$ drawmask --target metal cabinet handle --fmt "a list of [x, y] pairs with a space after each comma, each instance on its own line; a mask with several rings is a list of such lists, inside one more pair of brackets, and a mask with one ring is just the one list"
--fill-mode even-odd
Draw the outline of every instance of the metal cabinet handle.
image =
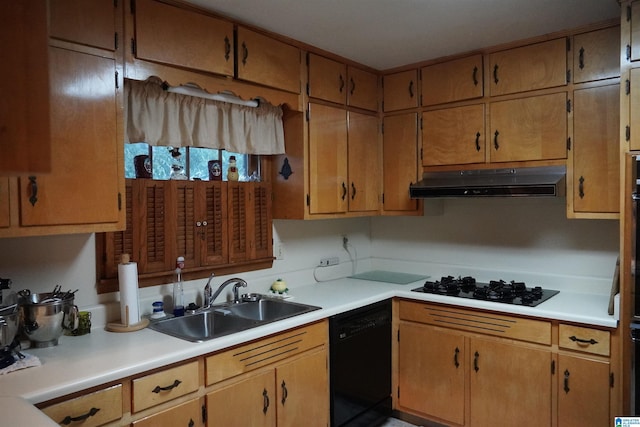
[[97, 414], [100, 410], [99, 408], [92, 407], [86, 414], [76, 417], [66, 416], [60, 423], [60, 424], [67, 425], [71, 424], [73, 422], [83, 421]]
[[477, 66], [474, 66], [472, 74], [472, 79], [475, 87], [476, 85], [477, 87], [478, 83], [479, 83], [477, 78], [478, 68]]
[[224, 40], [225, 44], [225, 54], [224, 56], [227, 61], [229, 60], [231, 51], [231, 45], [228, 36], [225, 36]]
[[354, 200], [354, 199], [356, 195], [356, 188], [354, 184], [354, 182], [351, 183], [352, 191], [351, 199]]
[[476, 135], [475, 143], [476, 149], [479, 152], [481, 149], [479, 142], [480, 136], [481, 136], [480, 132], [477, 132]]
[[[579, 196], [581, 199], [584, 198], [585, 195], [584, 190], [584, 182], [585, 180], [583, 176], [582, 175], [579, 179]], [[574, 336], [573, 338], [575, 338]]]
[[593, 338], [588, 340], [584, 339], [577, 338], [576, 336], [572, 336], [568, 338], [575, 342], [589, 344], [595, 344], [599, 343], [595, 340]]
[[157, 386], [152, 390], [154, 394], [155, 393], [159, 393], [162, 391], [168, 391], [173, 389], [179, 386], [180, 383], [181, 385], [181, 381], [176, 379], [171, 385], [163, 387]]
[[195, 425], [195, 421], [194, 423], [193, 419], [190, 419], [189, 424], [188, 422], [188, 427], [194, 427]]
[[267, 414], [266, 413], [268, 410], [270, 404], [267, 390], [265, 389], [264, 389], [262, 394], [263, 396], [263, 413]]
[[476, 351], [474, 355], [474, 369], [477, 373], [479, 370], [478, 361], [480, 354]]
[[247, 60], [248, 56], [248, 49], [245, 42], [242, 43], [243, 56], [242, 61], [243, 65], [246, 65]]
[[353, 95], [355, 90], [355, 82], [353, 78], [350, 78], [351, 89], [350, 90], [350, 94]]
[[31, 195], [29, 199], [29, 201], [34, 207], [38, 200], [37, 196], [38, 192], [37, 180], [36, 176], [29, 176], [28, 178], [30, 183]]
[[567, 395], [570, 390], [569, 386], [569, 382], [570, 372], [567, 370], [565, 370], [564, 375], [564, 384], [563, 389]]
[[413, 98], [414, 96], [414, 92], [413, 88], [414, 84], [413, 80], [411, 80], [408, 88], [410, 97]]
[[494, 66], [493, 72], [494, 82], [496, 84], [498, 84], [499, 80], [498, 75], [498, 68], [499, 68], [497, 64], [495, 65]]
[[345, 82], [342, 74], [340, 74], [339, 77], [339, 92], [342, 93], [345, 85]]
[[284, 405], [287, 399], [288, 395], [288, 391], [286, 387], [285, 381], [283, 380], [281, 385], [282, 393], [282, 397], [281, 401], [282, 405]]
[[454, 364], [457, 369], [459, 366], [458, 356], [460, 351], [458, 347], [456, 347], [454, 351]]
[[585, 50], [582, 46], [579, 51], [579, 68], [582, 69], [583, 69], [585, 65], [584, 62], [584, 54]]
[[347, 193], [347, 188], [344, 182], [342, 182], [342, 186], [343, 192], [341, 198], [343, 200], [345, 200]]
[[499, 132], [497, 129], [494, 134], [494, 146], [497, 151], [499, 148], [499, 144], [498, 140]]

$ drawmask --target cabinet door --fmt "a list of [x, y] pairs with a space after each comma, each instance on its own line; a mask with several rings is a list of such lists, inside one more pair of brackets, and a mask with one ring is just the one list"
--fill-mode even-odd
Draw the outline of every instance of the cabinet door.
[[229, 22], [153, 0], [137, 0], [135, 4], [135, 54], [137, 58], [203, 71], [232, 76], [234, 68], [233, 55], [233, 25]]
[[574, 212], [619, 212], [619, 180], [619, 125], [620, 121], [619, 106], [619, 84], [577, 90], [574, 91], [574, 124], [572, 197]]
[[203, 419], [203, 408], [200, 399], [194, 399], [179, 405], [133, 422], [131, 426], [136, 427], [178, 426], [204, 427], [205, 423]]
[[567, 156], [566, 151], [567, 125], [566, 92], [491, 103], [490, 108], [491, 127], [490, 158], [492, 162], [563, 159]]
[[3, 65], [0, 69], [0, 149], [4, 153], [0, 157], [0, 175], [4, 176], [22, 173], [51, 173], [51, 147], [50, 136], [48, 59], [47, 5], [46, 1], [2, 1], [0, 5], [0, 36], [2, 40], [12, 41], [4, 47]]
[[495, 426], [499, 425], [510, 426], [551, 426], [551, 351], [517, 346], [500, 342], [472, 338], [470, 342], [470, 403], [469, 426]]
[[9, 188], [9, 178], [0, 178], [0, 227], [4, 228], [10, 226], [10, 211]]
[[380, 205], [381, 184], [380, 177], [382, 167], [380, 142], [378, 130], [378, 117], [352, 112], [348, 112], [348, 143], [349, 211], [377, 211]]
[[228, 262], [228, 231], [225, 222], [228, 216], [227, 188], [224, 182], [202, 182], [200, 186], [202, 190], [198, 193], [198, 197], [201, 202], [197, 201], [195, 206], [198, 211], [198, 217], [196, 223], [196, 240], [200, 241], [199, 249], [200, 253], [198, 257], [201, 266], [209, 265], [224, 264]]
[[228, 215], [227, 219], [229, 240], [229, 261], [232, 262], [271, 257], [272, 253], [271, 201], [269, 183], [244, 182], [228, 182]]
[[116, 19], [117, 3], [112, 0], [95, 0], [88, 2], [84, 0], [49, 0], [50, 10], [50, 22], [49, 33], [51, 37], [112, 51], [116, 51]]
[[122, 141], [118, 141], [116, 110], [117, 102], [115, 60], [52, 47], [50, 47], [51, 103], [56, 106], [51, 110], [52, 152], [52, 175], [37, 176], [33, 179], [20, 178], [21, 225], [59, 225], [96, 224], [96, 231], [100, 230], [100, 224], [111, 224], [119, 222], [119, 184], [123, 182], [121, 164]]
[[567, 69], [567, 42], [565, 38], [562, 38], [499, 52], [489, 55], [491, 75], [489, 80], [490, 84], [490, 94], [494, 96], [566, 85], [567, 81], [566, 73]]
[[[276, 427], [276, 408], [278, 404], [275, 391], [275, 372], [271, 370], [261, 374], [253, 375], [242, 381], [207, 394], [206, 399], [207, 403], [208, 427], [246, 426], [257, 427]], [[307, 404], [305, 408], [311, 406]]]
[[482, 55], [478, 54], [473, 56], [424, 67], [421, 69], [422, 85], [422, 105], [427, 106], [468, 99], [479, 98], [483, 96], [483, 62]]
[[461, 334], [423, 325], [402, 322], [399, 326], [400, 342], [399, 340], [398, 378], [399, 394], [398, 403], [400, 407], [461, 425], [465, 424], [465, 353], [464, 338]]
[[609, 363], [561, 354], [558, 357], [558, 426], [578, 425], [583, 426], [604, 426], [611, 422], [609, 411], [610, 404]]
[[418, 79], [417, 70], [410, 70], [408, 71], [383, 76], [383, 106], [385, 112], [418, 107]]
[[629, 140], [630, 150], [640, 150], [640, 95], [638, 91], [640, 91], [640, 68], [632, 68], [630, 71], [630, 84], [631, 90], [629, 95], [630, 99], [630, 142]]
[[297, 427], [301, 426], [316, 427], [325, 427], [329, 425], [328, 363], [326, 349], [277, 367], [276, 371], [277, 427]]
[[485, 113], [484, 104], [475, 105], [423, 112], [422, 135], [423, 152], [422, 165], [427, 166], [480, 163], [485, 163]]
[[345, 104], [347, 90], [346, 81], [346, 65], [314, 54], [308, 53], [309, 73], [309, 83], [308, 95], [313, 98], [317, 98], [322, 99], [336, 103]]
[[242, 27], [238, 27], [237, 32], [238, 53], [237, 64], [237, 78], [296, 93], [300, 93], [300, 51], [295, 47]]
[[614, 27], [577, 35], [574, 37], [573, 50], [573, 79], [575, 83], [618, 77], [620, 74], [620, 27]]
[[378, 111], [378, 76], [373, 73], [349, 66], [348, 69], [348, 73], [349, 81], [348, 85], [347, 102], [349, 106], [366, 109], [372, 111]]
[[415, 211], [417, 207], [417, 201], [410, 198], [408, 189], [410, 184], [416, 182], [418, 177], [417, 122], [417, 113], [412, 113], [393, 116], [385, 116], [384, 121], [383, 150], [383, 206], [385, 211]]
[[310, 204], [309, 208], [311, 214], [346, 212], [348, 204], [347, 199], [347, 134], [346, 113], [345, 109], [316, 104], [309, 104], [309, 142]]
[[631, 10], [630, 31], [631, 50], [631, 54], [630, 61], [636, 61], [640, 59], [640, 2], [636, 1], [632, 1], [630, 5]]

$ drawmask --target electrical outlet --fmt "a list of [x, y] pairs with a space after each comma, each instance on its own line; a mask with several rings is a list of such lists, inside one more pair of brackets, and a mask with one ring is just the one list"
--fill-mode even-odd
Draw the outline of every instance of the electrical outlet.
[[330, 257], [326, 258], [322, 258], [320, 261], [319, 265], [323, 267], [335, 265], [339, 264], [339, 257]]

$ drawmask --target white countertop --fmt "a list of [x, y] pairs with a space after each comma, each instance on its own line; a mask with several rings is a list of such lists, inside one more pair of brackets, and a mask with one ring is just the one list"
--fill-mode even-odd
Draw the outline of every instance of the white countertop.
[[617, 328], [617, 320], [607, 313], [609, 295], [599, 294], [586, 294], [564, 291], [536, 307], [528, 307], [413, 292], [410, 290], [423, 285], [421, 281], [403, 285], [347, 278], [327, 282], [301, 286], [290, 290], [294, 301], [319, 306], [323, 309], [201, 343], [192, 343], [148, 329], [127, 333], [114, 333], [95, 328], [90, 334], [76, 337], [62, 335], [58, 346], [41, 349], [31, 349], [24, 351], [40, 358], [42, 366], [29, 368], [0, 376], [0, 388], [4, 394], [10, 394], [35, 404], [146, 371], [205, 354], [318, 320], [365, 305], [393, 297], [403, 297], [417, 300], [437, 302], [547, 319], [552, 319], [610, 328]]

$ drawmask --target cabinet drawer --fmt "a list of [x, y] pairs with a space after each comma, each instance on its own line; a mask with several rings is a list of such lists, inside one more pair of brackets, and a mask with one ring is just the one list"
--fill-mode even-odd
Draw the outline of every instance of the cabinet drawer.
[[152, 374], [133, 380], [133, 412], [137, 412], [198, 390], [199, 386], [198, 373], [198, 362], [192, 362], [187, 364]]
[[79, 426], [86, 427], [99, 426], [121, 418], [123, 411], [122, 385], [120, 384], [86, 395], [75, 398], [67, 401], [52, 405], [41, 409], [45, 414], [60, 425]]
[[202, 415], [203, 409], [199, 399], [195, 399], [139, 420], [132, 423], [132, 426], [137, 427], [175, 426], [205, 426]]
[[257, 368], [268, 365], [303, 352], [310, 349], [328, 343], [328, 330], [326, 322], [321, 322], [309, 326], [297, 329], [244, 345], [211, 356], [206, 358], [206, 382], [207, 386]]
[[610, 356], [610, 332], [602, 330], [562, 324], [559, 324], [559, 346], [560, 348], [584, 352], [605, 356]]
[[401, 320], [413, 321], [443, 327], [462, 330], [547, 345], [551, 345], [551, 323], [549, 322], [522, 318], [485, 312], [461, 309], [452, 307], [413, 302], [401, 301], [399, 313]]

